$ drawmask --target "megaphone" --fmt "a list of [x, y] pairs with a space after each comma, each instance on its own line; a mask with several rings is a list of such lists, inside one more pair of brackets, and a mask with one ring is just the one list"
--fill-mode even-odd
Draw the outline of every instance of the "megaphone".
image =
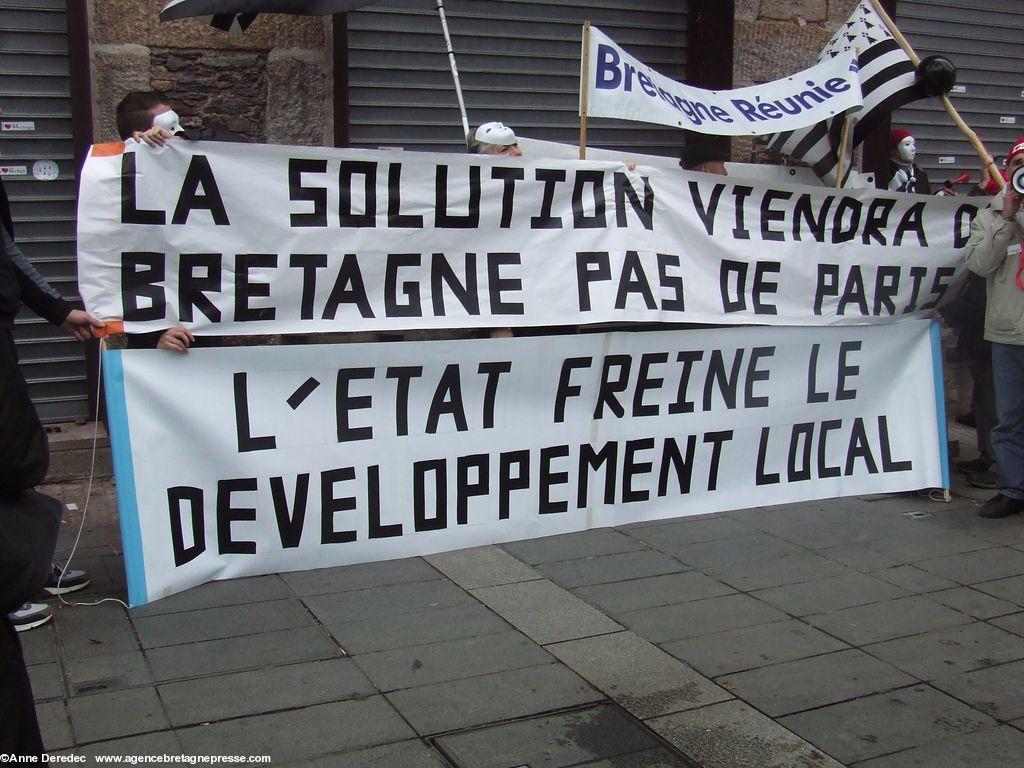
[[959, 176], [947, 182], [947, 184], [952, 185], [967, 183], [970, 179], [970, 173], [966, 171]]
[[1024, 167], [1020, 167], [1012, 173], [1011, 184], [1014, 190], [1019, 194], [1024, 195]]

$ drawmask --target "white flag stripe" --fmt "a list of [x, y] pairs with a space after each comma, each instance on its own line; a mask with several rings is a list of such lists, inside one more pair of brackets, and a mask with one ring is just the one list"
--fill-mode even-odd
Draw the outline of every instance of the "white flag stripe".
[[[862, 141], [865, 131], [896, 107], [922, 96], [916, 85], [916, 74], [905, 51], [897, 44], [889, 30], [866, 1], [862, 1], [847, 21], [842, 25], [819, 55], [818, 62], [854, 51], [859, 54], [860, 71], [859, 76], [863, 93], [863, 106], [850, 111], [850, 115], [858, 124], [854, 134], [853, 146]], [[808, 162], [822, 179], [834, 177], [838, 161], [838, 131], [829, 129], [837, 117], [808, 128], [778, 134], [769, 138], [768, 145], [771, 150]]]

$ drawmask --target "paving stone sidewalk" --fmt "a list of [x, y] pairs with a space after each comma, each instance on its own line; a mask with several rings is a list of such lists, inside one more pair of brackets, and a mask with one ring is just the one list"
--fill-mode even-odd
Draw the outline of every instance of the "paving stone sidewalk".
[[[840, 499], [660, 521], [397, 561], [215, 582], [128, 612], [115, 603], [58, 608], [53, 624], [22, 634], [48, 750], [65, 755], [271, 755], [275, 765], [399, 768], [656, 768], [699, 765], [706, 768], [1006, 766], [1020, 764], [1024, 737], [1024, 518], [986, 521], [975, 516], [981, 495], [959, 487], [951, 504], [911, 495]], [[97, 485], [74, 566], [89, 569], [95, 584], [78, 601], [125, 594], [112, 482]], [[46, 490], [81, 508], [85, 486], [69, 482]], [[76, 531], [76, 511], [70, 511], [61, 542], [66, 551]]]

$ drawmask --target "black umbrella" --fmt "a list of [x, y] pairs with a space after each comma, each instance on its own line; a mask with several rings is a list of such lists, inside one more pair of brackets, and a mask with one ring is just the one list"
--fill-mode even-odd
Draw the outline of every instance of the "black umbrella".
[[[226, 31], [236, 28], [243, 30], [249, 26], [259, 13], [272, 13], [302, 15], [326, 15], [351, 11], [372, 4], [378, 0], [170, 0], [159, 13], [160, 21], [166, 21], [201, 16], [211, 16], [211, 25]], [[470, 132], [458, 74], [444, 11], [443, 0], [435, 0], [444, 35], [465, 135]]]
[[232, 21], [236, 16], [242, 29], [247, 26], [258, 13], [274, 13], [300, 15], [324, 15], [347, 12], [371, 4], [377, 0], [170, 0], [160, 12], [160, 20], [165, 21], [200, 16], [214, 16], [216, 26], [223, 26], [216, 21]]

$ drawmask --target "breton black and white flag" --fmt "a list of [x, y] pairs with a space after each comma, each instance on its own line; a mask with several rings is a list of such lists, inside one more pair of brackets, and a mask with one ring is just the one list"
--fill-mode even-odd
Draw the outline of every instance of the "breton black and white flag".
[[[927, 95], [918, 83], [914, 64], [867, 0], [862, 0], [847, 22], [843, 24], [818, 56], [818, 63], [857, 50], [863, 105], [850, 111], [855, 122], [850, 149], [858, 145], [879, 121], [901, 106]], [[768, 149], [806, 162], [825, 183], [834, 184], [839, 159], [840, 143], [845, 115], [840, 115], [809, 127], [773, 135], [768, 138]], [[846, 162], [843, 183], [847, 180], [850, 163]]]

